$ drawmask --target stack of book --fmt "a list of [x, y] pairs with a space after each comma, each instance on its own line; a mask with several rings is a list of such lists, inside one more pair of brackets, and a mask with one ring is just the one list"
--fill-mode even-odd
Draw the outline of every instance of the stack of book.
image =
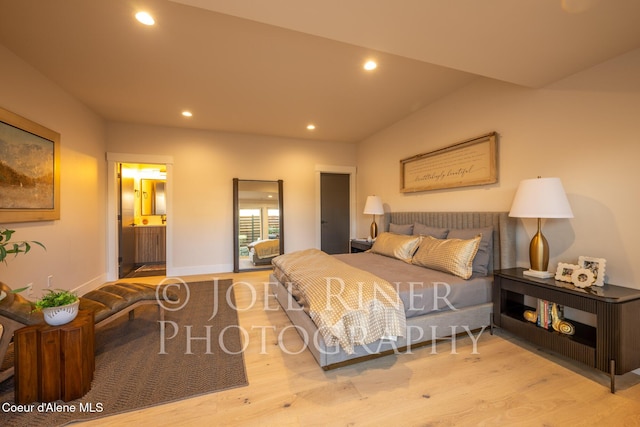
[[537, 326], [547, 329], [551, 328], [552, 322], [551, 313], [552, 303], [546, 300], [538, 299], [537, 314]]
[[[553, 328], [553, 317], [552, 312], [554, 303], [544, 300], [538, 299], [537, 308], [537, 326], [547, 329]], [[557, 320], [563, 320], [563, 306], [556, 304]]]

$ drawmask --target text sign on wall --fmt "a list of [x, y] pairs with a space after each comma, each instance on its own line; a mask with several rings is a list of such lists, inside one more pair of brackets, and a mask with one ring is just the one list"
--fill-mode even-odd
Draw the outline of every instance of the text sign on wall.
[[400, 192], [414, 192], [448, 188], [489, 184], [497, 182], [497, 157], [496, 132], [476, 138], [431, 152], [417, 155], [400, 161]]

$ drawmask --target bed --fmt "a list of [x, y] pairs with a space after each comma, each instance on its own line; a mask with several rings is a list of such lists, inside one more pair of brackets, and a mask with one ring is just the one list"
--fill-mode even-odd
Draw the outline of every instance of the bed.
[[249, 252], [249, 257], [252, 263], [257, 266], [260, 265], [270, 265], [273, 258], [276, 256], [280, 255], [280, 243], [279, 239], [268, 239], [266, 240], [261, 240], [253, 242], [247, 245]]
[[[274, 259], [274, 270], [270, 278], [270, 289], [304, 341], [308, 349], [322, 369], [327, 370], [390, 354], [409, 350], [437, 339], [459, 334], [478, 334], [489, 325], [492, 308], [491, 292], [494, 270], [516, 267], [515, 232], [515, 220], [505, 212], [393, 212], [384, 214], [383, 232], [374, 244], [370, 252], [334, 255], [330, 257], [347, 265], [348, 274], [358, 271], [367, 276], [371, 274], [395, 288], [405, 314], [406, 329], [403, 336], [383, 336], [372, 342], [344, 346], [331, 337], [327, 338], [326, 328], [318, 321], [316, 313], [292, 283], [309, 273], [295, 273], [301, 265], [309, 263], [305, 260], [298, 262], [291, 271], [284, 271], [289, 267], [278, 258]], [[431, 268], [435, 251], [428, 245], [452, 245], [477, 249], [473, 253], [473, 269], [468, 271], [471, 277], [461, 278], [459, 270], [452, 274], [446, 268], [442, 269], [436, 256], [435, 267]], [[408, 245], [403, 256], [396, 256], [397, 242], [413, 242], [412, 236], [421, 236], [417, 248], [410, 249], [412, 259], [406, 259]], [[316, 274], [326, 274], [326, 259]], [[388, 309], [383, 317], [388, 318], [393, 309]], [[391, 325], [396, 326], [394, 318]]]

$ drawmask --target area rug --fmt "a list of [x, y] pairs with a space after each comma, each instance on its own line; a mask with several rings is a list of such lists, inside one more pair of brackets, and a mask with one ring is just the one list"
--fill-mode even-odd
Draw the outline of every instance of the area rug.
[[96, 331], [96, 367], [91, 389], [83, 398], [68, 402], [57, 401], [53, 403], [66, 405], [67, 411], [73, 408], [74, 412], [61, 412], [62, 408], [51, 405], [40, 406], [36, 401], [32, 412], [18, 413], [14, 406], [14, 379], [9, 379], [0, 384], [0, 426], [33, 426], [37, 425], [56, 426], [76, 421], [93, 419], [247, 385], [241, 339], [233, 291], [227, 292], [232, 285], [231, 280], [214, 281], [180, 284], [180, 303], [165, 311], [165, 323], [159, 322], [157, 309], [149, 305], [135, 310], [135, 320], [129, 321], [127, 315]]

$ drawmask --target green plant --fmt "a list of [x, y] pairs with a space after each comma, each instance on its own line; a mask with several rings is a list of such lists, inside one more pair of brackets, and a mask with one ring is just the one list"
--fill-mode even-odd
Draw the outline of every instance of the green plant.
[[35, 302], [35, 310], [37, 311], [41, 310], [45, 308], [58, 307], [70, 304], [75, 302], [78, 300], [78, 296], [73, 292], [65, 290], [59, 289], [54, 290], [47, 290], [49, 292]]
[[0, 228], [0, 262], [8, 263], [6, 259], [8, 255], [13, 254], [15, 258], [21, 253], [27, 254], [31, 249], [32, 245], [37, 245], [46, 250], [46, 247], [41, 243], [37, 241], [11, 241], [13, 233], [16, 231], [4, 228]]
[[[37, 241], [11, 241], [12, 237], [16, 230], [12, 230], [4, 228], [0, 228], [0, 262], [4, 262], [6, 265], [8, 255], [13, 254], [15, 258], [21, 253], [25, 254], [29, 252], [34, 244], [39, 246], [46, 250], [46, 247], [41, 243]], [[11, 291], [14, 293], [19, 293], [29, 288], [29, 286]]]

